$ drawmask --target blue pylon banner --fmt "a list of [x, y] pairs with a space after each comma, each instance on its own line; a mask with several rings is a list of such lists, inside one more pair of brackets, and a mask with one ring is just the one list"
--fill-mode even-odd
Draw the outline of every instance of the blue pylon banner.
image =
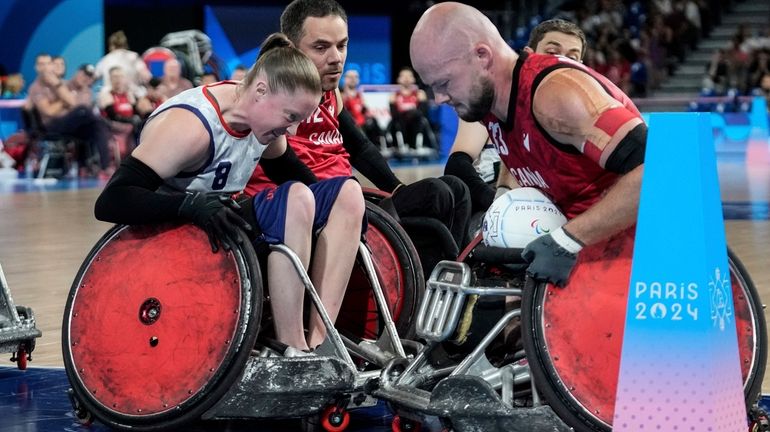
[[614, 431], [746, 431], [747, 424], [725, 238], [715, 153], [709, 113], [651, 113], [632, 267], [613, 426]]

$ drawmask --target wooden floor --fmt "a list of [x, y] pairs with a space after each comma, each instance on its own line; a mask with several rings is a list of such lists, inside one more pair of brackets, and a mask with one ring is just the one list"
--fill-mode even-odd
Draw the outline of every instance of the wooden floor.
[[[0, 260], [16, 304], [32, 307], [44, 336], [38, 340], [32, 366], [62, 366], [60, 336], [65, 299], [78, 269], [90, 249], [111, 225], [96, 221], [93, 216], [93, 204], [101, 188], [75, 188], [67, 190], [16, 193], [0, 190]], [[725, 221], [728, 242], [747, 268], [757, 287], [764, 302], [770, 301], [770, 269], [766, 252], [770, 239], [770, 222], [767, 217], [768, 188], [770, 184], [770, 164], [746, 168], [745, 161], [720, 163], [720, 175], [724, 200], [741, 203], [754, 202], [764, 205], [764, 218]], [[405, 181], [435, 175], [441, 171], [436, 167], [398, 169], [398, 174]], [[763, 386], [764, 393], [770, 392], [770, 380], [766, 377]]]

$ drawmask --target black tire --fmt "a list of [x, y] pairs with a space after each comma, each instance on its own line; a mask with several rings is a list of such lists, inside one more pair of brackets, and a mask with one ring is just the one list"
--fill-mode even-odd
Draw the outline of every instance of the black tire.
[[754, 356], [747, 379], [744, 383], [744, 392], [748, 409], [756, 402], [761, 395], [761, 388], [767, 365], [767, 330], [763, 307], [757, 290], [749, 274], [742, 263], [728, 246], [727, 252], [729, 269], [731, 274], [741, 285], [747, 297], [751, 312], [755, 334]]
[[[121, 234], [133, 228], [123, 225], [116, 225], [107, 232], [92, 249], [78, 271], [68, 296], [62, 326], [62, 347], [65, 369], [74, 393], [72, 397], [81, 404], [84, 410], [93, 414], [97, 419], [113, 428], [136, 431], [154, 431], [174, 429], [200, 419], [201, 415], [218, 401], [231, 387], [241, 374], [258, 335], [263, 297], [260, 270], [254, 250], [245, 234], [241, 233], [242, 244], [233, 251], [238, 271], [241, 276], [241, 297], [240, 312], [234, 331], [234, 336], [220, 366], [204, 386], [186, 401], [163, 412], [147, 415], [127, 415], [111, 409], [100, 402], [85, 388], [80, 378], [72, 357], [70, 331], [71, 313], [82, 281], [102, 249], [111, 241]], [[178, 225], [164, 225], [157, 228], [157, 232], [178, 227]]]
[[[400, 314], [393, 317], [399, 335], [403, 338], [409, 338], [413, 336], [413, 328], [412, 321], [425, 289], [425, 281], [423, 275], [423, 270], [416, 250], [409, 237], [400, 225], [384, 210], [370, 202], [366, 201], [366, 214], [368, 219], [369, 229], [367, 236], [371, 244], [375, 240], [371, 238], [375, 232], [383, 238], [392, 249], [386, 253], [392, 253], [399, 264], [400, 270], [403, 274], [402, 281], [397, 287], [382, 285], [386, 300], [397, 299], [401, 302]], [[365, 336], [360, 328], [351, 328], [350, 318], [345, 312], [358, 311], [360, 300], [354, 300], [354, 291], [367, 290], [368, 303], [372, 304], [371, 286], [368, 281], [359, 277], [357, 281], [360, 286], [353, 287], [355, 276], [350, 284], [336, 326], [346, 333], [361, 337]], [[363, 265], [358, 261], [353, 273], [363, 271]], [[379, 275], [384, 269], [377, 269]], [[383, 330], [380, 324], [379, 331]]]

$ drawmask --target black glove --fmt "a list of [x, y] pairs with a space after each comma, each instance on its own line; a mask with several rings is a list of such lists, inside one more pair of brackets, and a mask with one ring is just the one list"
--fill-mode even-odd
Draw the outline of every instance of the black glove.
[[207, 194], [200, 192], [196, 192], [187, 194], [177, 213], [184, 218], [188, 219], [201, 228], [207, 233], [214, 254], [218, 251], [220, 242], [225, 250], [230, 250], [242, 241], [238, 232], [239, 228], [250, 232], [251, 226], [233, 210], [240, 210], [239, 205], [227, 196], [218, 194]]
[[552, 233], [538, 237], [530, 242], [525, 248], [521, 255], [529, 264], [526, 273], [536, 280], [550, 282], [561, 288], [565, 285], [576, 262], [577, 254], [583, 245], [562, 227]]

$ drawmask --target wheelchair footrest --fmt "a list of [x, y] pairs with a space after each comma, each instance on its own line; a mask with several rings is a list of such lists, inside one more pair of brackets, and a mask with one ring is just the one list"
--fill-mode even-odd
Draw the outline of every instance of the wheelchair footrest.
[[503, 403], [495, 390], [485, 381], [477, 376], [450, 376], [441, 381], [433, 390], [428, 410], [434, 415], [450, 419], [453, 426], [457, 431], [503, 430], [513, 432], [566, 432], [571, 430], [553, 411], [549, 406], [542, 406], [527, 408], [517, 407], [513, 408]]
[[251, 357], [248, 361], [239, 381], [210, 409], [202, 417], [203, 419], [304, 417], [319, 412], [340, 393], [346, 393], [354, 390], [354, 372], [341, 360], [332, 357], [309, 356], [292, 358], [274, 357]]
[[466, 294], [465, 290], [471, 284], [471, 269], [466, 263], [451, 261], [441, 261], [435, 267], [427, 283], [426, 289], [416, 317], [416, 329], [417, 335], [430, 341], [443, 341], [450, 337], [457, 327], [465, 301]]

